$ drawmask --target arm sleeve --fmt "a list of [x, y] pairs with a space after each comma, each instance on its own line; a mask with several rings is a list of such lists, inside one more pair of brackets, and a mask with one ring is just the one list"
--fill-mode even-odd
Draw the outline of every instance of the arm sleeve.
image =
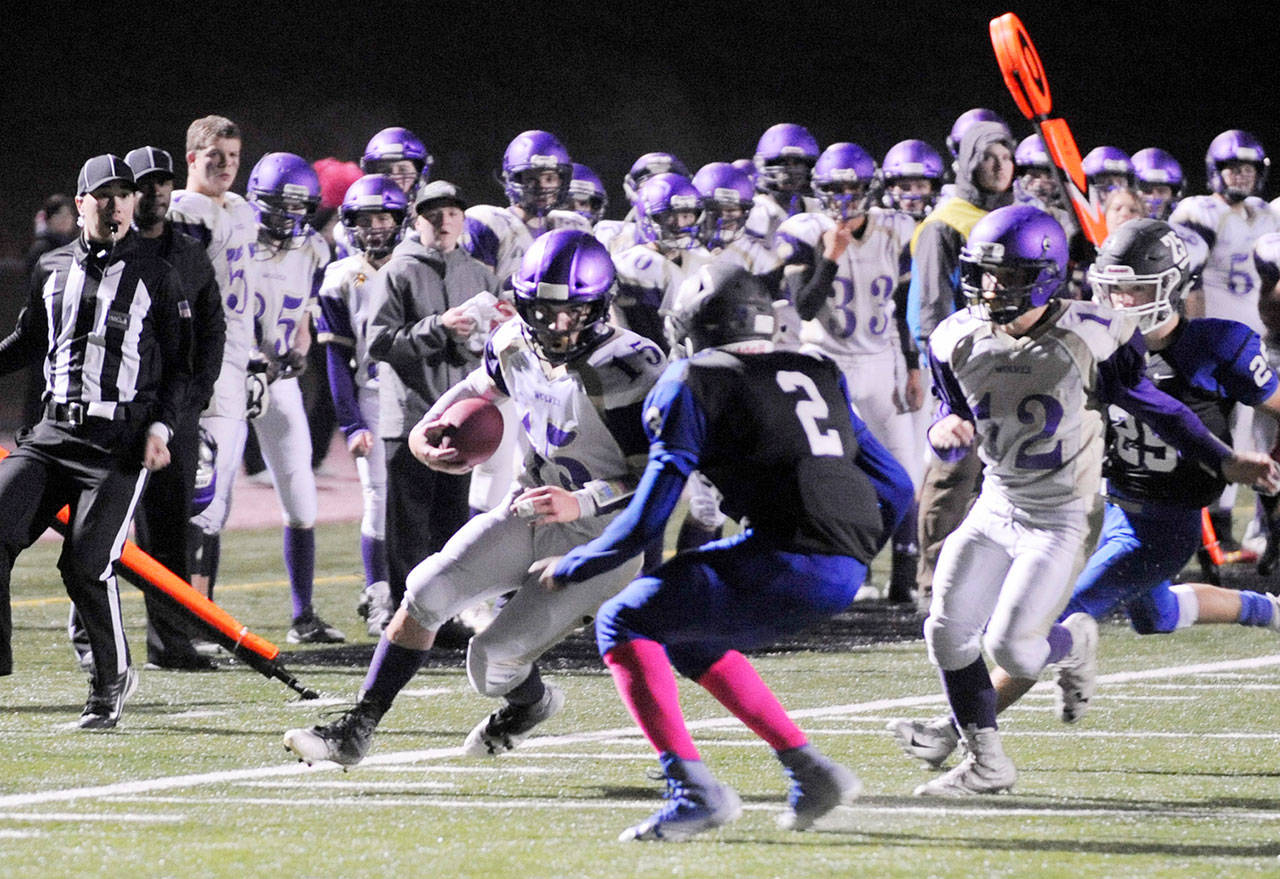
[[837, 264], [819, 254], [816, 258], [816, 266], [806, 270], [807, 277], [795, 293], [794, 302], [798, 313], [803, 320], [812, 320], [817, 316], [822, 306], [831, 295], [832, 287], [838, 268]]
[[343, 435], [349, 440], [356, 432], [369, 429], [359, 408], [353, 370], [350, 358], [350, 350], [336, 342], [330, 342], [326, 347], [326, 361], [328, 380], [338, 423]]
[[1102, 401], [1118, 405], [1153, 428], [1158, 436], [1188, 458], [1207, 465], [1217, 474], [1221, 475], [1221, 464], [1232, 455], [1232, 449], [1212, 434], [1184, 404], [1158, 389], [1145, 375], [1145, 346], [1141, 334], [1136, 330], [1130, 340], [1105, 361], [1099, 363], [1099, 396]]
[[[928, 348], [928, 356], [934, 391], [939, 399], [938, 414], [935, 423], [950, 414], [955, 414], [962, 418], [971, 422], [976, 422], [975, 416], [970, 409], [957, 380], [949, 365], [935, 356], [931, 348]], [[934, 453], [943, 461], [954, 463], [969, 454], [969, 448], [955, 448], [942, 450], [933, 449]]]
[[567, 554], [556, 567], [555, 576], [567, 582], [581, 582], [608, 571], [642, 552], [645, 546], [660, 535], [677, 504], [688, 476], [697, 467], [698, 455], [706, 436], [705, 416], [687, 386], [677, 379], [664, 379], [654, 388], [645, 404], [645, 412], [656, 409], [658, 414], [646, 427], [652, 439], [648, 463], [626, 509], [614, 519], [599, 537]]

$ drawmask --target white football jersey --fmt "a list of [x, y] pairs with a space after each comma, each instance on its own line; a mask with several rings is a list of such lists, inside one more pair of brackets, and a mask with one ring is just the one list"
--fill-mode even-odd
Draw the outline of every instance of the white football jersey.
[[[861, 235], [853, 239], [839, 260], [831, 291], [815, 319], [803, 322], [800, 341], [815, 346], [824, 353], [838, 360], [852, 356], [876, 354], [899, 345], [893, 291], [908, 277], [910, 269], [909, 245], [916, 222], [905, 213], [875, 209], [869, 212]], [[789, 285], [799, 285], [803, 267], [815, 266], [823, 248], [822, 237], [836, 222], [826, 214], [808, 213], [791, 216], [779, 227], [775, 240], [775, 251], [782, 262], [797, 268], [788, 272]], [[792, 287], [788, 297], [793, 300], [798, 288]]]
[[256, 252], [259, 283], [255, 296], [255, 318], [261, 328], [262, 346], [284, 356], [295, 343], [300, 323], [313, 319], [319, 310], [317, 293], [324, 269], [330, 258], [329, 246], [318, 233], [309, 229], [296, 246], [269, 254], [260, 244]]
[[376, 389], [378, 362], [369, 357], [367, 329], [373, 314], [370, 297], [372, 289], [371, 283], [381, 269], [373, 268], [362, 252], [331, 263], [327, 266], [319, 292], [319, 299], [325, 315], [324, 328], [316, 337], [319, 343], [333, 342], [350, 348], [357, 366], [355, 380], [358, 388]]
[[526, 485], [557, 485], [573, 491], [594, 480], [610, 480], [636, 475], [644, 466], [648, 448], [641, 439], [629, 457], [608, 425], [622, 420], [608, 415], [614, 410], [635, 409], [636, 418], [646, 396], [666, 366], [666, 359], [654, 343], [625, 329], [615, 329], [613, 335], [588, 354], [563, 365], [552, 366], [536, 350], [522, 321], [512, 319], [496, 329], [486, 349], [485, 364], [473, 376], [473, 386], [480, 388], [495, 384], [513, 401], [529, 447], [521, 482]]
[[542, 232], [560, 229], [572, 229], [592, 234], [593, 230], [590, 221], [582, 215], [574, 211], [568, 210], [553, 210], [548, 212], [540, 230], [530, 230], [535, 237]]
[[781, 261], [777, 253], [758, 240], [743, 234], [723, 248], [710, 252], [714, 262], [725, 261], [732, 265], [740, 267], [755, 275], [767, 275], [781, 265]]
[[612, 255], [623, 252], [633, 246], [642, 243], [639, 239], [635, 222], [615, 220], [600, 220], [593, 229], [593, 233]]
[[202, 242], [213, 266], [222, 296], [226, 328], [223, 364], [206, 414], [243, 417], [245, 409], [244, 381], [249, 359], [255, 346], [253, 300], [257, 287], [256, 266], [252, 256], [256, 244], [258, 228], [256, 214], [244, 198], [229, 191], [220, 206], [207, 196], [192, 191], [178, 190], [173, 193], [168, 218], [182, 231]]
[[688, 250], [674, 252], [671, 259], [646, 244], [634, 246], [613, 257], [617, 277], [618, 291], [615, 302], [622, 308], [637, 305], [653, 307], [659, 314], [666, 313], [673, 306], [678, 289], [685, 279], [696, 272], [711, 261], [711, 255], [701, 246]]
[[1245, 324], [1260, 334], [1264, 332], [1258, 310], [1260, 280], [1253, 262], [1253, 245], [1259, 237], [1270, 232], [1280, 231], [1280, 217], [1262, 198], [1247, 197], [1241, 209], [1234, 209], [1222, 199], [1214, 195], [1188, 197], [1181, 201], [1169, 219], [1170, 224], [1186, 226], [1203, 238], [1210, 250], [1202, 277], [1206, 317], [1234, 320]]
[[493, 271], [499, 280], [504, 280], [517, 270], [525, 253], [532, 244], [533, 236], [522, 220], [507, 208], [490, 205], [475, 205], [465, 210], [465, 225], [461, 243], [466, 251]]
[[961, 308], [938, 325], [928, 341], [931, 359], [954, 378], [976, 423], [978, 452], [984, 464], [984, 492], [995, 491], [1020, 508], [1048, 509], [1090, 499], [1099, 491], [1106, 411], [1097, 396], [1099, 365], [1130, 340], [1137, 325], [1133, 319], [1089, 301], [1058, 300], [1058, 314], [1029, 334], [1015, 338]]
[[[746, 234], [762, 242], [768, 248], [774, 248], [776, 231], [788, 217], [787, 211], [769, 194], [757, 192], [753, 197], [754, 204], [748, 215], [745, 228]], [[821, 212], [821, 204], [817, 198], [806, 196], [802, 198], [805, 212]]]

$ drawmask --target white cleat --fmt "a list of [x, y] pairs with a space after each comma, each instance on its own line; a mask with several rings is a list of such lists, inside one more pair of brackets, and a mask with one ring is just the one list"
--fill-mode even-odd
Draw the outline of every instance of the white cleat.
[[1072, 633], [1073, 643], [1071, 651], [1057, 666], [1056, 681], [1058, 690], [1055, 701], [1055, 708], [1060, 719], [1066, 723], [1075, 723], [1088, 711], [1097, 683], [1097, 652], [1099, 635], [1096, 621], [1087, 613], [1079, 612], [1068, 617], [1062, 624]]
[[901, 719], [896, 719], [889, 722], [886, 727], [906, 755], [919, 760], [933, 768], [939, 769], [960, 744], [960, 735], [953, 724], [949, 715], [941, 715], [924, 721]]
[[542, 699], [534, 705], [517, 706], [504, 701], [503, 705], [477, 724], [468, 735], [463, 746], [467, 756], [495, 756], [515, 748], [527, 738], [536, 726], [549, 719], [562, 710], [565, 700], [565, 693], [558, 687], [547, 683]]
[[967, 755], [960, 764], [940, 777], [919, 786], [914, 791], [915, 796], [943, 797], [958, 798], [978, 795], [1003, 793], [1011, 789], [1016, 780], [1017, 774], [1014, 764], [1004, 753], [998, 731], [993, 728], [977, 730], [970, 728], [963, 733]]

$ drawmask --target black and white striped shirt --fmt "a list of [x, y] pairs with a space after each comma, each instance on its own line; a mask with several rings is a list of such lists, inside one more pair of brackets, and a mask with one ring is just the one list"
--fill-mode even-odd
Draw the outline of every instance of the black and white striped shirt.
[[185, 402], [191, 375], [191, 313], [177, 274], [166, 260], [139, 252], [137, 232], [131, 232], [113, 246], [87, 242], [84, 237], [42, 256], [33, 274], [29, 298], [13, 333], [0, 344], [0, 375], [33, 362], [42, 352], [46, 403], [81, 403], [87, 416], [146, 425], [158, 421], [172, 429]]

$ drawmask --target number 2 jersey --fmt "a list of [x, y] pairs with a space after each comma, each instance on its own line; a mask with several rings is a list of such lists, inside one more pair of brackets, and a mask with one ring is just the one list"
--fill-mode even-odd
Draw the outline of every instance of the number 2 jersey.
[[[1263, 354], [1258, 336], [1240, 322], [1214, 319], [1181, 320], [1164, 349], [1150, 353], [1145, 374], [1161, 390], [1183, 402], [1213, 434], [1230, 444], [1229, 415], [1236, 402], [1255, 407], [1277, 391], [1277, 381]], [[1141, 502], [1152, 501], [1194, 509], [1208, 505], [1220, 495], [1225, 483], [1218, 475], [1181, 456], [1140, 421], [1114, 405], [1109, 412], [1111, 425], [1104, 474], [1108, 480], [1108, 494]]]
[[1132, 319], [1093, 302], [1052, 300], [1044, 318], [1026, 334], [1015, 338], [964, 308], [945, 319], [929, 338], [929, 353], [935, 388], [941, 399], [940, 417], [953, 412], [975, 423], [979, 455], [984, 464], [984, 491], [997, 491], [1018, 507], [1030, 509], [1058, 508], [1093, 497], [1099, 489], [1103, 449], [1105, 404], [1114, 403], [1152, 425], [1158, 434], [1196, 459], [1218, 468], [1231, 450], [1207, 430], [1184, 405], [1158, 390], [1145, 375], [1145, 347]]

